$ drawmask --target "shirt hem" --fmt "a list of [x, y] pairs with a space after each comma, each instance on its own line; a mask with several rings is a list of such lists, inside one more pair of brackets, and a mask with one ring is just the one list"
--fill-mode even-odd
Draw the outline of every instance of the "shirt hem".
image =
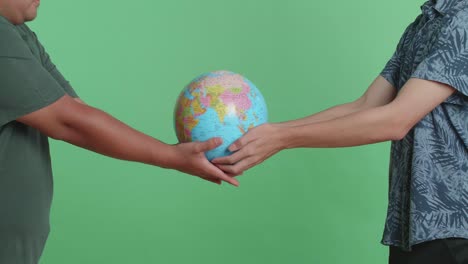
[[399, 240], [395, 241], [383, 240], [382, 239], [380, 243], [385, 246], [392, 246], [397, 247], [405, 251], [411, 251], [413, 246], [426, 242], [428, 242], [441, 239], [456, 238], [468, 239], [468, 234], [466, 235], [453, 235], [439, 236], [431, 238], [416, 240], [412, 242], [410, 242], [408, 246], [405, 246], [403, 242]]

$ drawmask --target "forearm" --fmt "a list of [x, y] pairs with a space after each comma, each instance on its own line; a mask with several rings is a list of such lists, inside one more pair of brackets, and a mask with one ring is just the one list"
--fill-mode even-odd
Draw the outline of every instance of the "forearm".
[[[268, 123], [251, 129], [241, 138], [235, 141], [228, 149], [234, 153], [227, 157], [218, 158], [213, 161], [222, 170], [229, 173], [237, 173], [242, 172], [260, 163], [283, 149], [304, 147], [317, 148], [348, 147], [376, 143], [391, 140], [402, 140], [412, 128], [439, 105], [455, 92], [454, 88], [441, 83], [412, 78], [404, 85], [395, 98], [396, 90], [389, 84], [381, 86], [377, 85], [373, 86], [365, 96], [367, 103], [365, 109], [340, 117], [331, 120], [312, 123], [299, 126], [282, 126]], [[377, 78], [377, 82], [381, 82], [383, 78]]]
[[391, 114], [387, 106], [383, 106], [364, 110], [331, 120], [299, 126], [281, 128], [281, 137], [285, 148], [293, 148], [308, 147], [319, 148], [346, 147], [355, 146], [400, 139], [406, 133], [399, 120], [394, 117], [397, 115]]
[[396, 95], [396, 89], [386, 80], [382, 76], [378, 76], [371, 84], [363, 95], [356, 100], [352, 102], [332, 107], [328, 109], [313, 115], [300, 119], [283, 123], [279, 123], [280, 126], [300, 126], [313, 123], [327, 121], [342, 117], [361, 111], [375, 107], [386, 105], [394, 99]]
[[[222, 180], [238, 187], [238, 181], [227, 175], [217, 168], [206, 159], [205, 152], [220, 146], [222, 142], [218, 137], [202, 142], [193, 142], [174, 145], [167, 145], [126, 125], [103, 111], [78, 102], [69, 96], [65, 95], [49, 105], [38, 110], [17, 118], [17, 121], [36, 129], [45, 135], [58, 140], [62, 140], [75, 145], [113, 158], [144, 163], [166, 168], [176, 169], [181, 172], [197, 176], [220, 185]], [[239, 174], [231, 174], [234, 176]]]
[[154, 165], [162, 167], [172, 167], [173, 155], [171, 146], [163, 143], [128, 126], [106, 113], [93, 107], [86, 106], [82, 106], [77, 113], [69, 114], [62, 121], [61, 131], [59, 133], [58, 139], [65, 141], [72, 144], [107, 156], [124, 160], [140, 162]]
[[351, 102], [335, 106], [315, 114], [300, 119], [278, 123], [277, 125], [288, 127], [301, 126], [318, 122], [326, 121], [351, 114], [360, 111], [363, 107], [359, 100]]

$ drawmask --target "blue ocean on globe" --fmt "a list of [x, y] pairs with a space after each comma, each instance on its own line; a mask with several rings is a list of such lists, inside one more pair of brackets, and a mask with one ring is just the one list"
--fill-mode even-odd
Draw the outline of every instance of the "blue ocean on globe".
[[231, 154], [228, 147], [250, 129], [268, 121], [268, 113], [266, 104], [264, 98], [256, 86], [249, 80], [241, 75], [228, 71], [217, 71], [200, 75], [187, 85], [179, 95], [175, 109], [175, 127], [177, 136], [180, 142], [205, 141], [214, 137], [219, 137], [223, 139], [223, 144], [215, 149], [207, 152], [206, 155], [209, 160], [219, 157], [226, 156]]

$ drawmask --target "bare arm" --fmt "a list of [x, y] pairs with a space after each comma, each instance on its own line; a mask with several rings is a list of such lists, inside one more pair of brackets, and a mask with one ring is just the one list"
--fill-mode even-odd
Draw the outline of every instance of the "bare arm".
[[320, 112], [300, 119], [279, 123], [277, 125], [286, 126], [299, 126], [324, 121], [330, 120], [374, 107], [384, 105], [392, 101], [396, 95], [396, 89], [384, 78], [382, 76], [378, 76], [371, 84], [363, 95], [356, 100], [345, 104], [335, 106]]
[[334, 119], [300, 126], [289, 127], [277, 126], [273, 124], [266, 124], [253, 129], [230, 147], [230, 151], [237, 151], [232, 156], [213, 160], [223, 170], [231, 173], [245, 170], [261, 162], [272, 155], [283, 149], [305, 147], [344, 147], [368, 144], [385, 141], [402, 139], [415, 124], [452, 94], [455, 90], [450, 86], [435, 82], [418, 79], [410, 79], [393, 101], [388, 104], [367, 109]]
[[83, 104], [87, 104], [79, 98], [74, 98], [75, 101], [80, 103]]
[[343, 117], [324, 122], [299, 127], [293, 131], [287, 131], [286, 142], [287, 148], [304, 147], [344, 147], [361, 145], [393, 140], [401, 140], [415, 124], [453, 93], [454, 89], [444, 84], [417, 79], [410, 79], [395, 99], [395, 100], [388, 104], [368, 109]]
[[18, 121], [35, 128], [51, 138], [62, 140], [80, 147], [111, 157], [126, 160], [140, 162], [162, 167], [175, 169], [219, 183], [221, 179], [237, 186], [238, 182], [215, 167], [205, 158], [203, 152], [220, 145], [219, 138], [203, 143], [193, 143], [174, 145], [167, 145], [130, 127], [102, 111], [87, 105], [66, 95], [54, 103], [39, 110], [19, 118]]

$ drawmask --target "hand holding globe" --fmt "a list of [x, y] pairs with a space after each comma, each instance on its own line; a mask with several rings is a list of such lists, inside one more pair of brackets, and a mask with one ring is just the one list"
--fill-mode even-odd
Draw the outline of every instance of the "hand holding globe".
[[215, 137], [219, 137], [223, 140], [222, 144], [218, 147], [205, 153], [209, 161], [215, 158], [227, 156], [232, 154], [227, 148], [250, 129], [267, 122], [268, 111], [263, 96], [254, 84], [241, 75], [227, 71], [216, 71], [203, 74], [196, 78], [185, 87], [180, 94], [177, 100], [174, 116], [175, 128], [178, 139], [181, 143], [190, 142], [205, 141]]

